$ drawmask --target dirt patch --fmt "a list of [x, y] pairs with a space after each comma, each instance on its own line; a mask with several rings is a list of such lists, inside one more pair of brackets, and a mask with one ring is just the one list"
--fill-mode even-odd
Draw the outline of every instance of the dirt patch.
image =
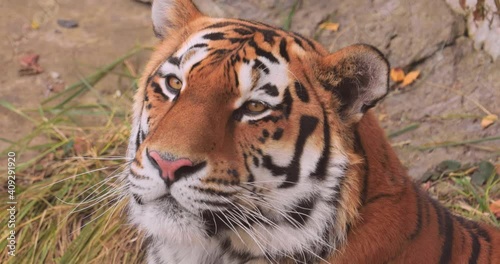
[[[445, 159], [457, 159], [464, 163], [487, 159], [497, 162], [500, 149], [500, 141], [496, 141], [443, 148], [423, 149], [436, 144], [449, 141], [457, 142], [499, 136], [500, 128], [498, 122], [486, 129], [481, 129], [480, 120], [486, 114], [478, 104], [497, 116], [500, 112], [500, 60], [493, 62], [488, 54], [474, 49], [472, 41], [465, 37], [464, 19], [451, 11], [444, 1], [425, 0], [419, 1], [382, 0], [368, 1], [354, 0], [350, 1], [302, 1], [292, 19], [291, 29], [307, 36], [314, 36], [331, 51], [352, 44], [362, 42], [377, 46], [387, 57], [392, 65], [408, 70], [418, 69], [422, 71], [421, 78], [407, 88], [392, 91], [377, 109], [383, 126], [388, 131], [397, 131], [413, 124], [418, 124], [418, 128], [392, 139], [402, 161], [409, 169], [411, 175], [418, 178], [428, 169]], [[2, 99], [22, 108], [35, 108], [47, 95], [47, 85], [53, 72], [59, 73], [66, 84], [76, 81], [90, 72], [120, 56], [138, 44], [149, 45], [155, 42], [151, 28], [148, 5], [129, 0], [88, 1], [52, 0], [8, 1], [0, 3], [4, 15], [0, 17], [1, 28], [0, 55], [3, 73], [0, 77]], [[213, 15], [253, 19], [279, 26], [283, 25], [296, 1], [288, 0], [265, 1], [261, 0], [237, 1], [222, 0], [204, 1], [198, 0], [202, 9]], [[0, 107], [0, 132], [4, 138], [14, 141], [32, 130], [33, 124]], [[103, 95], [102, 100], [113, 100], [127, 105], [130, 101], [113, 97], [117, 90], [124, 93], [130, 90], [129, 86], [121, 82], [120, 76], [111, 76], [98, 84], [95, 89]], [[46, 70], [42, 74], [22, 77], [18, 76], [18, 58], [28, 52], [40, 53], [40, 65]], [[341, 24], [338, 32], [317, 32], [318, 24], [327, 20]], [[63, 28], [57, 24], [57, 19], [70, 19], [78, 22], [78, 28]], [[143, 67], [146, 57], [142, 56], [132, 62], [138, 68]], [[0, 150], [9, 145], [0, 141]], [[38, 29], [33, 29], [33, 22], [38, 23]]]

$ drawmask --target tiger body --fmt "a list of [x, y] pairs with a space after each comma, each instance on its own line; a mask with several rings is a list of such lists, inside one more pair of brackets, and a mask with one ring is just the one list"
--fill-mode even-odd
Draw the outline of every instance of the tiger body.
[[330, 54], [317, 43], [299, 35], [258, 23], [234, 19], [219, 19], [203, 16], [190, 1], [156, 0], [153, 4], [153, 22], [156, 33], [163, 39], [150, 60], [135, 98], [133, 126], [127, 155], [132, 160], [127, 177], [127, 190], [130, 196], [129, 212], [131, 221], [146, 233], [148, 263], [404, 263], [500, 263], [500, 232], [492, 227], [455, 217], [420, 190], [407, 175], [369, 109], [387, 94], [389, 66], [382, 54], [370, 46], [355, 45]]

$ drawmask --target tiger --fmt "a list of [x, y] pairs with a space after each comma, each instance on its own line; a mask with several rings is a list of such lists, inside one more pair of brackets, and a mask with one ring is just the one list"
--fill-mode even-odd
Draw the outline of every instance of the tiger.
[[257, 22], [238, 19], [212, 18], [205, 15], [189, 0], [155, 0], [152, 5], [153, 30], [160, 40], [146, 67], [134, 99], [132, 127], [127, 156], [131, 161], [126, 174], [129, 220], [144, 236], [145, 262], [150, 263], [225, 264], [248, 263], [500, 263], [500, 231], [494, 227], [455, 216], [423, 191], [412, 181], [390, 145], [371, 108], [387, 95], [389, 88], [389, 63], [382, 53], [374, 47], [364, 44], [355, 44], [331, 53], [315, 41], [299, 34]]

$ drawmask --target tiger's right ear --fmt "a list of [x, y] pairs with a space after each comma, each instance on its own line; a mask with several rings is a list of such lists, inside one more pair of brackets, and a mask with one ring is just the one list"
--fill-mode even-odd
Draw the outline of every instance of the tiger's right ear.
[[361, 44], [357, 44], [342, 49], [325, 57], [321, 58], [320, 62], [315, 69], [318, 79], [326, 89], [331, 92], [337, 100], [338, 104], [338, 113], [342, 119], [356, 122], [359, 121], [365, 112], [372, 107], [388, 93], [389, 83], [389, 73], [390, 67], [388, 62], [382, 53], [372, 46]]
[[162, 39], [170, 34], [170, 32], [178, 30], [195, 20], [203, 15], [197, 8], [191, 0], [153, 0], [152, 7], [152, 14], [153, 28], [156, 36]]

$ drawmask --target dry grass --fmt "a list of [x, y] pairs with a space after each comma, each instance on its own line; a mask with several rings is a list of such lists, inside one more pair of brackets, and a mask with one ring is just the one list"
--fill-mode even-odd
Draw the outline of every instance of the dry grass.
[[[85, 93], [96, 98], [96, 102], [102, 101], [103, 95], [93, 87], [97, 82], [119, 68], [123, 68], [122, 76], [130, 76], [129, 80], [131, 88], [135, 86], [137, 76], [131, 76], [130, 67], [117, 67], [126, 63], [126, 59], [145, 49], [137, 48], [103, 68], [69, 86], [62, 92], [47, 99], [36, 109], [18, 109], [3, 100], [0, 104], [33, 123], [34, 129], [1, 153], [5, 157], [10, 150], [16, 152], [16, 198], [18, 211], [16, 217], [16, 236], [17, 242], [16, 257], [10, 257], [6, 254], [0, 254], [0, 263], [138, 263], [142, 259], [141, 238], [126, 221], [126, 202], [120, 194], [120, 174], [126, 163], [124, 156], [130, 127], [128, 120], [129, 109], [100, 103], [83, 105], [73, 100]], [[1, 225], [6, 227], [8, 217], [7, 204], [1, 203], [0, 208]], [[0, 248], [6, 249], [8, 232], [1, 232]], [[79, 120], [89, 116], [93, 117], [92, 125], [84, 126]], [[130, 103], [134, 89], [120, 97]], [[1, 192], [6, 201], [7, 188], [3, 184]], [[7, 182], [6, 173], [2, 173], [2, 182]], [[37, 143], [41, 137], [44, 144]], [[25, 156], [33, 156], [26, 160]]]

